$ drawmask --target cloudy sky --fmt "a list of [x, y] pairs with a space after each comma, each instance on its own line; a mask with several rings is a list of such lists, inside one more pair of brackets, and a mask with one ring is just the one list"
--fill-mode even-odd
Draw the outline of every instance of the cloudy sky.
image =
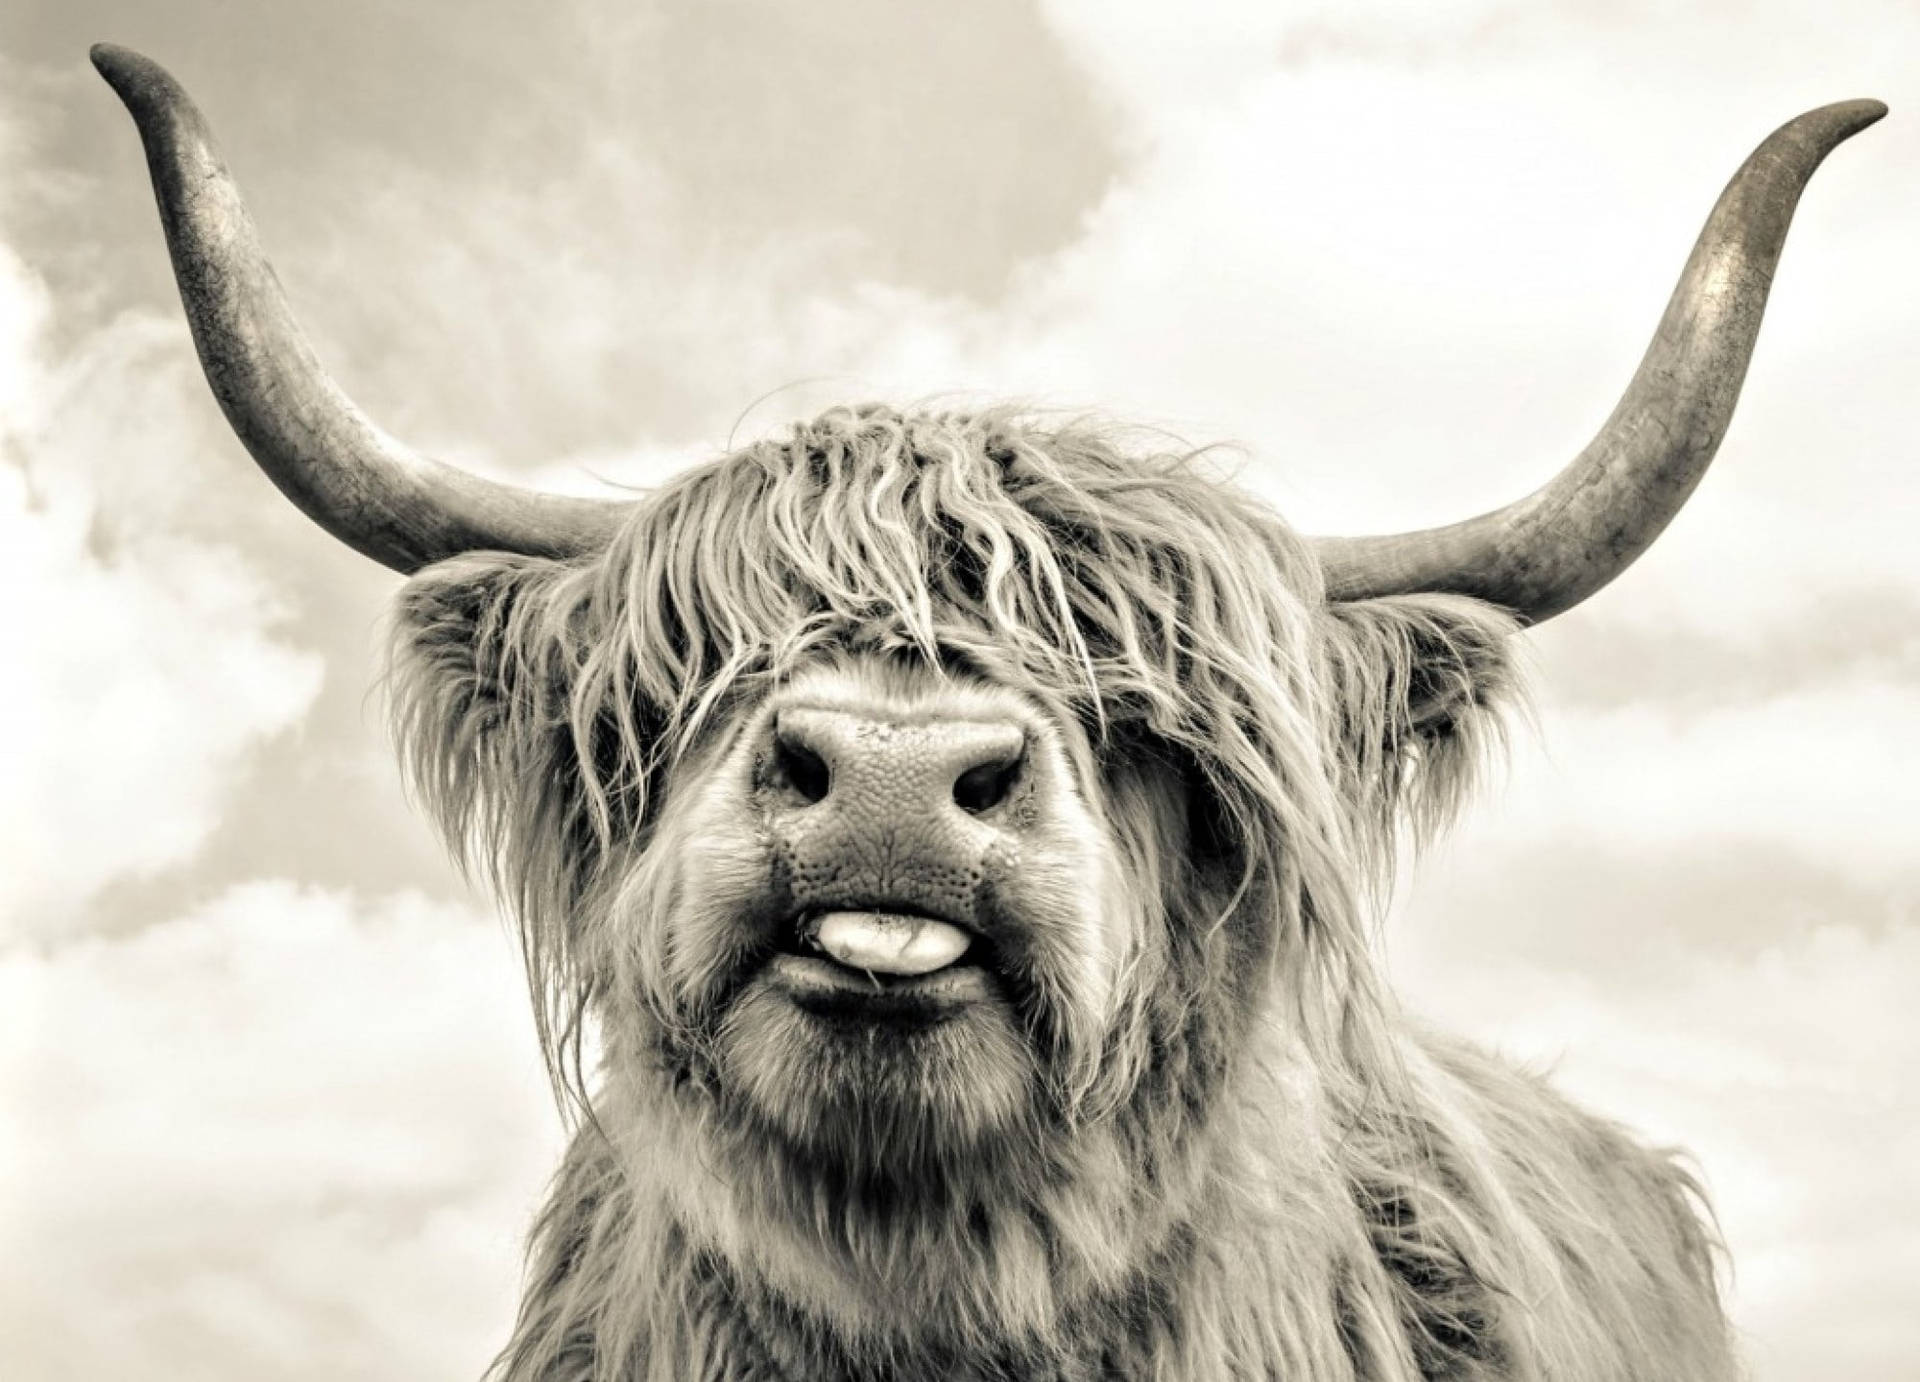
[[1544, 1067], [1590, 1104], [1696, 1154], [1734, 1253], [1733, 1305], [1759, 1382], [1920, 1377], [1920, 735], [1920, 485], [1914, 440], [1920, 338], [1920, 11], [1908, 0], [1751, 4], [1461, 0], [984, 0], [936, 6], [877, 0], [235, 5], [223, 0], [13, 0], [0, 27], [0, 591], [9, 633], [0, 736], [0, 1348], [10, 1379], [470, 1378], [505, 1336], [522, 1233], [558, 1147], [510, 945], [487, 903], [461, 887], [401, 798], [370, 689], [390, 576], [319, 536], [253, 472], [196, 375], [131, 126], [84, 56], [107, 38], [167, 62], [212, 118], [296, 304], [342, 382], [394, 432], [477, 470], [561, 489], [645, 481], [840, 398], [1010, 395], [1100, 410], [1243, 447], [1242, 477], [1312, 531], [1445, 522], [1528, 490], [1582, 445], [1626, 381], [1713, 195], [1754, 142], [1791, 114], [1838, 98], [1880, 96], [1894, 115], [1834, 155], [1803, 204], [1739, 415], [1718, 467], [1654, 553], [1599, 598], [1531, 639], [1540, 709], [1503, 782], [1404, 890], [1387, 943], [1409, 1004]]

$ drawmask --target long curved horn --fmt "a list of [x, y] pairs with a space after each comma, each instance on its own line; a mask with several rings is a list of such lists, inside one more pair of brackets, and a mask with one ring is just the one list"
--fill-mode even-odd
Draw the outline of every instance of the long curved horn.
[[493, 483], [419, 455], [391, 438], [366, 417], [323, 371], [287, 303], [236, 185], [219, 155], [204, 119], [179, 84], [158, 64], [125, 48], [100, 43], [91, 49], [92, 62], [128, 108], [141, 134], [178, 285], [206, 377], [235, 432], [269, 478], [308, 516], [351, 547], [404, 574], [465, 551], [489, 549], [562, 557], [593, 551], [605, 543], [628, 510], [628, 504], [547, 495]]
[[1540, 622], [1576, 605], [1617, 576], [1654, 541], [1698, 484], [1726, 431], [1750, 360], [1771, 282], [1798, 198], [1819, 164], [1839, 143], [1883, 117], [1887, 108], [1876, 100], [1856, 100], [1822, 107], [1786, 123], [1759, 146], [1730, 181], [1703, 228], [1648, 350], [1614, 412], [1584, 451], [1544, 488], [1506, 507], [1451, 526], [1387, 536], [1313, 539], [1332, 601], [1425, 590], [1466, 594], [1506, 607], [1528, 623]]

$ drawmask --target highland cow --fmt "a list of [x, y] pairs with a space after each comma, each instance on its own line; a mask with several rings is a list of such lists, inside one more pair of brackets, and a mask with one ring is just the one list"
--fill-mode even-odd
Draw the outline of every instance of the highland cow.
[[372, 426], [317, 368], [194, 106], [157, 65], [105, 46], [93, 57], [140, 125], [185, 306], [210, 383], [243, 442], [277, 485], [334, 535], [411, 578], [400, 594], [391, 679], [395, 723], [413, 786], [461, 856], [496, 880], [520, 925], [544, 1049], [575, 1132], [535, 1231], [523, 1308], [495, 1372], [503, 1379], [1704, 1379], [1736, 1376], [1701, 1195], [1676, 1163], [1493, 1057], [1408, 1022], [1384, 993], [1368, 930], [1399, 847], [1439, 828], [1473, 780], [1514, 700], [1513, 635], [1593, 594], [1649, 545], [1697, 483], [1730, 419], [1794, 203], [1822, 157], [1884, 110], [1858, 101], [1804, 114], [1761, 144], [1716, 205], [1638, 374], [1595, 442], [1545, 489], [1498, 512], [1428, 533], [1308, 540], [1189, 455], [1155, 454], [1120, 431], [1008, 410], [938, 413], [847, 407], [692, 470], [645, 498], [599, 502], [520, 493], [418, 457]]

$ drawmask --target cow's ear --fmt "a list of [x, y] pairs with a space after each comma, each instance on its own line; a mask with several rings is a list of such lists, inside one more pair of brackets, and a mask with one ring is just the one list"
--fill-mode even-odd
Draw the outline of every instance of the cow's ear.
[[464, 852], [474, 843], [469, 836], [491, 787], [513, 795], [516, 781], [529, 796], [536, 784], [549, 783], [568, 755], [566, 703], [574, 648], [564, 633], [573, 620], [567, 607], [578, 569], [536, 557], [486, 551], [429, 566], [411, 578], [399, 593], [393, 613], [387, 686], [392, 728], [416, 794], [437, 819], [454, 847]]
[[1518, 700], [1519, 680], [1515, 659], [1517, 624], [1507, 613], [1480, 601], [1451, 595], [1418, 594], [1337, 603], [1327, 606], [1324, 637], [1332, 745], [1350, 799], [1361, 804], [1365, 818], [1390, 832], [1407, 819], [1424, 833], [1444, 825], [1481, 768], [1503, 742], [1505, 714]]
[[540, 660], [536, 634], [552, 604], [551, 590], [562, 569], [549, 560], [506, 553], [488, 552], [466, 555], [425, 568], [406, 583], [395, 602], [390, 670], [396, 702], [425, 695], [434, 701], [440, 722], [476, 720], [475, 730], [489, 729], [518, 702], [543, 690], [531, 664]]

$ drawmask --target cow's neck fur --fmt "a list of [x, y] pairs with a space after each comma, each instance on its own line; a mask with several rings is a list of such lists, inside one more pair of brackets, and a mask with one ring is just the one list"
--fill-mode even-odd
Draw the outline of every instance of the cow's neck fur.
[[[719, 1168], [747, 1164], [692, 1122], [646, 1099], [608, 1105], [599, 1124], [580, 1127], [541, 1217], [520, 1324], [497, 1372], [513, 1382], [601, 1379], [1181, 1379], [1508, 1379], [1731, 1378], [1735, 1372], [1715, 1303], [1710, 1244], [1700, 1225], [1692, 1182], [1674, 1164], [1482, 1054], [1410, 1036], [1404, 1048], [1410, 1106], [1377, 1089], [1366, 1107], [1345, 1109], [1275, 1029], [1230, 1074], [1204, 1120], [1150, 1152], [1124, 1115], [1014, 1196], [983, 1166], [980, 1192], [924, 1213], [918, 1231], [856, 1244], [842, 1224], [801, 1218], [778, 1175], [740, 1180]], [[1425, 1152], [1404, 1156], [1410, 1133]]]

